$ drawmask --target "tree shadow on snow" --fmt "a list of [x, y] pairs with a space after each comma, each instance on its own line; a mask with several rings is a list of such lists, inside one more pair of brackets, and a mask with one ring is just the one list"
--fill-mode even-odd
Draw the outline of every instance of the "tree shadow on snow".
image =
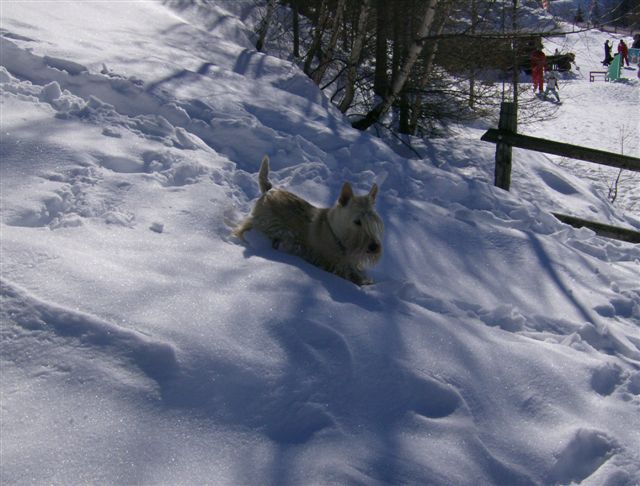
[[272, 248], [267, 238], [260, 234], [248, 236], [249, 242], [244, 243], [243, 256], [247, 259], [260, 258], [285, 265], [283, 269], [283, 274], [288, 271], [285, 267], [294, 267], [299, 271], [304, 272], [311, 280], [321, 285], [329, 294], [333, 301], [340, 303], [348, 303], [356, 305], [369, 311], [382, 311], [382, 303], [376, 298], [366, 292], [367, 286], [361, 287], [334, 274], [325, 271], [297, 256], [281, 251]]

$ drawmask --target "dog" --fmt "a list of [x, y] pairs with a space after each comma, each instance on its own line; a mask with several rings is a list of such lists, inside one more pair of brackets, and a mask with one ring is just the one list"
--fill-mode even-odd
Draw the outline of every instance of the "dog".
[[343, 184], [340, 195], [335, 205], [329, 208], [318, 208], [293, 193], [273, 187], [269, 179], [269, 159], [266, 155], [262, 161], [259, 173], [259, 187], [262, 194], [256, 203], [250, 215], [246, 218], [233, 230], [232, 234], [242, 240], [246, 232], [254, 228], [265, 234], [271, 241], [273, 247], [299, 256], [318, 267], [335, 274], [360, 286], [374, 283], [366, 275], [364, 270], [378, 262], [383, 252], [382, 238], [384, 230], [384, 225], [374, 206], [379, 187], [374, 183], [367, 195], [357, 197], [348, 181]]

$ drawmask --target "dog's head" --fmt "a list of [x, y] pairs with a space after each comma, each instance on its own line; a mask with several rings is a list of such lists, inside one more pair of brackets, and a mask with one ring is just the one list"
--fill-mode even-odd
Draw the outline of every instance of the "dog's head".
[[338, 200], [332, 212], [332, 226], [348, 257], [353, 258], [358, 266], [365, 267], [375, 265], [382, 255], [382, 238], [384, 230], [384, 223], [374, 208], [379, 186], [374, 183], [368, 194], [361, 196], [355, 195], [350, 184], [346, 182], [343, 186]]

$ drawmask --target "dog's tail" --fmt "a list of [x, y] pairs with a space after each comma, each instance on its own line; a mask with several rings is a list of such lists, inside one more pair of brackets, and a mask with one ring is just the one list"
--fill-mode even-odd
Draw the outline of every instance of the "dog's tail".
[[269, 157], [265, 155], [262, 160], [262, 161], [259, 173], [259, 185], [261, 193], [264, 194], [273, 187], [271, 183], [268, 178], [269, 172]]

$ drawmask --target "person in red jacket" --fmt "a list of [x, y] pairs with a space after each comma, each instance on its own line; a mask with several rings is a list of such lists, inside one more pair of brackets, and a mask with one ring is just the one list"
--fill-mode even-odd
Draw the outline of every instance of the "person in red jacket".
[[543, 90], [544, 76], [544, 71], [546, 67], [546, 57], [544, 53], [541, 48], [538, 48], [532, 52], [530, 59], [531, 63], [532, 73], [533, 86], [534, 92], [538, 89], [538, 93], [542, 94]]
[[626, 62], [627, 67], [629, 66], [628, 51], [628, 47], [625, 42], [621, 39], [618, 46], [617, 50], [620, 55], [621, 59], [621, 67]]

